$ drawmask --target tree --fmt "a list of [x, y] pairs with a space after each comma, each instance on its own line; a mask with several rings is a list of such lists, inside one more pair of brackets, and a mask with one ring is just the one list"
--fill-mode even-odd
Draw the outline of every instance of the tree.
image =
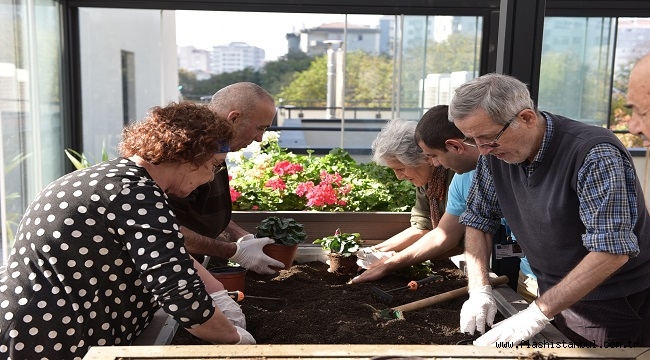
[[280, 92], [277, 96], [294, 104], [300, 106], [326, 106], [327, 78], [327, 56], [323, 55], [315, 58], [311, 63], [308, 69], [298, 73], [294, 74], [293, 78], [290, 84], [282, 88]]
[[427, 43], [408, 47], [403, 53], [401, 90], [402, 96], [401, 102], [406, 106], [419, 106], [420, 86], [420, 81], [430, 74], [447, 74], [460, 71], [474, 72], [478, 70], [480, 44], [480, 40], [471, 35], [458, 33], [449, 36], [446, 40], [439, 42], [429, 39]]
[[[391, 77], [392, 67], [390, 59], [382, 56], [375, 56], [359, 51], [347, 53], [346, 64], [346, 81], [345, 96], [346, 106], [368, 106], [372, 105], [385, 107], [390, 106], [392, 87]], [[283, 88], [278, 96], [292, 102], [296, 105], [313, 106], [325, 106], [327, 94], [327, 55], [322, 55], [314, 60], [308, 69], [297, 74], [289, 85]]]
[[384, 56], [374, 56], [360, 51], [356, 51], [348, 54], [346, 62], [346, 106], [379, 107], [390, 107], [392, 99], [392, 63], [390, 59]]
[[259, 72], [254, 70], [251, 66], [242, 70], [214, 75], [209, 79], [201, 81], [197, 81], [194, 85], [192, 94], [196, 96], [202, 96], [213, 95], [218, 90], [228, 85], [238, 82], [250, 82], [260, 84], [261, 76]]
[[294, 77], [295, 73], [303, 71], [309, 68], [313, 58], [301, 51], [293, 51], [281, 57], [276, 61], [271, 61], [267, 62], [261, 71], [261, 82], [259, 85], [272, 94], [278, 94], [282, 88], [290, 84]]

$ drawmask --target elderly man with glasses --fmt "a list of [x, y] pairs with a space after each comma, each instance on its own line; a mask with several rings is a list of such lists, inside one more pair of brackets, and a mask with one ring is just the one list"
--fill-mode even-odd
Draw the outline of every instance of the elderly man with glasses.
[[631, 117], [629, 123], [629, 129], [632, 134], [643, 135], [643, 146], [650, 147], [650, 52], [640, 59], [635, 65], [630, 74], [627, 96], [626, 107], [632, 110]]
[[459, 221], [467, 226], [465, 242], [470, 296], [461, 309], [460, 326], [462, 332], [485, 332], [486, 325], [492, 325], [497, 310], [487, 275], [493, 235], [503, 216], [516, 235], [538, 281], [540, 296], [525, 310], [498, 324], [475, 341], [474, 345], [491, 345], [501, 342], [518, 342], [530, 339], [552, 321], [567, 338], [575, 343], [603, 345], [616, 342], [629, 346], [650, 346], [650, 218], [630, 154], [611, 131], [537, 109], [525, 84], [511, 76], [489, 73], [466, 83], [457, 89], [449, 109], [449, 117], [465, 136], [464, 142], [477, 147], [481, 153], [465, 211]]

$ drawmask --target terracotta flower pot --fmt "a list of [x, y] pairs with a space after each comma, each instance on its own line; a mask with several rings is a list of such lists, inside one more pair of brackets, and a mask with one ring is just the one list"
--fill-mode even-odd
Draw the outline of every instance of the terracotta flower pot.
[[334, 273], [340, 275], [357, 275], [359, 266], [356, 264], [357, 257], [353, 255], [347, 256], [337, 253], [328, 253], [329, 265], [329, 272]]
[[294, 245], [290, 246], [279, 244], [268, 244], [263, 247], [263, 252], [270, 257], [279, 261], [284, 264], [284, 268], [270, 267], [273, 269], [278, 271], [283, 269], [286, 270], [290, 268], [293, 264], [294, 259], [297, 251], [298, 245]]
[[221, 282], [226, 290], [231, 291], [244, 291], [245, 281], [245, 277], [247, 269], [240, 267], [233, 267], [228, 266], [224, 267], [217, 267], [209, 269], [209, 271], [217, 280]]

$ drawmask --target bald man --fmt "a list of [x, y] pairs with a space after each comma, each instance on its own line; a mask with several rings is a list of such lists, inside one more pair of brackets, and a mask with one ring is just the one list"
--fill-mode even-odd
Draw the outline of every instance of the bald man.
[[650, 57], [650, 53], [639, 60], [633, 69], [630, 75], [627, 97], [626, 107], [632, 110], [632, 115], [629, 124], [629, 130], [632, 134], [643, 135], [643, 146], [650, 147]]
[[[282, 263], [263, 253], [263, 247], [275, 241], [269, 237], [256, 238], [231, 220], [232, 204], [230, 196], [228, 170], [224, 164], [216, 170], [213, 182], [202, 185], [185, 198], [169, 197], [169, 201], [182, 227], [181, 231], [184, 236], [186, 249], [194, 256], [207, 255], [231, 260], [252, 271], [263, 274], [272, 274], [276, 272], [272, 267], [285, 267]], [[265, 90], [256, 84], [248, 82], [238, 82], [225, 87], [215, 93], [208, 107], [220, 117], [233, 122], [235, 134], [226, 151], [237, 151], [256, 141], [261, 142], [263, 134], [272, 123], [276, 113], [274, 98]], [[237, 242], [225, 241], [221, 234], [226, 235]]]

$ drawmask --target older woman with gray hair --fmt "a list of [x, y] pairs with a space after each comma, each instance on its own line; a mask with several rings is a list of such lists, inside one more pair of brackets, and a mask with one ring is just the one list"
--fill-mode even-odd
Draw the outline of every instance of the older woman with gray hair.
[[[415, 140], [416, 121], [401, 119], [393, 119], [384, 126], [372, 144], [373, 156], [373, 161], [380, 165], [388, 166], [394, 171], [397, 179], [410, 181], [417, 187], [415, 203], [411, 211], [411, 226], [383, 242], [372, 247], [366, 248], [357, 254], [359, 258], [358, 263], [362, 268], [368, 269], [381, 264], [396, 253], [405, 249], [415, 243], [437, 226], [445, 210], [448, 187], [453, 177], [454, 172], [441, 166], [437, 167], [431, 164]], [[369, 276], [362, 274], [352, 279], [351, 283], [377, 280], [385, 274]]]

